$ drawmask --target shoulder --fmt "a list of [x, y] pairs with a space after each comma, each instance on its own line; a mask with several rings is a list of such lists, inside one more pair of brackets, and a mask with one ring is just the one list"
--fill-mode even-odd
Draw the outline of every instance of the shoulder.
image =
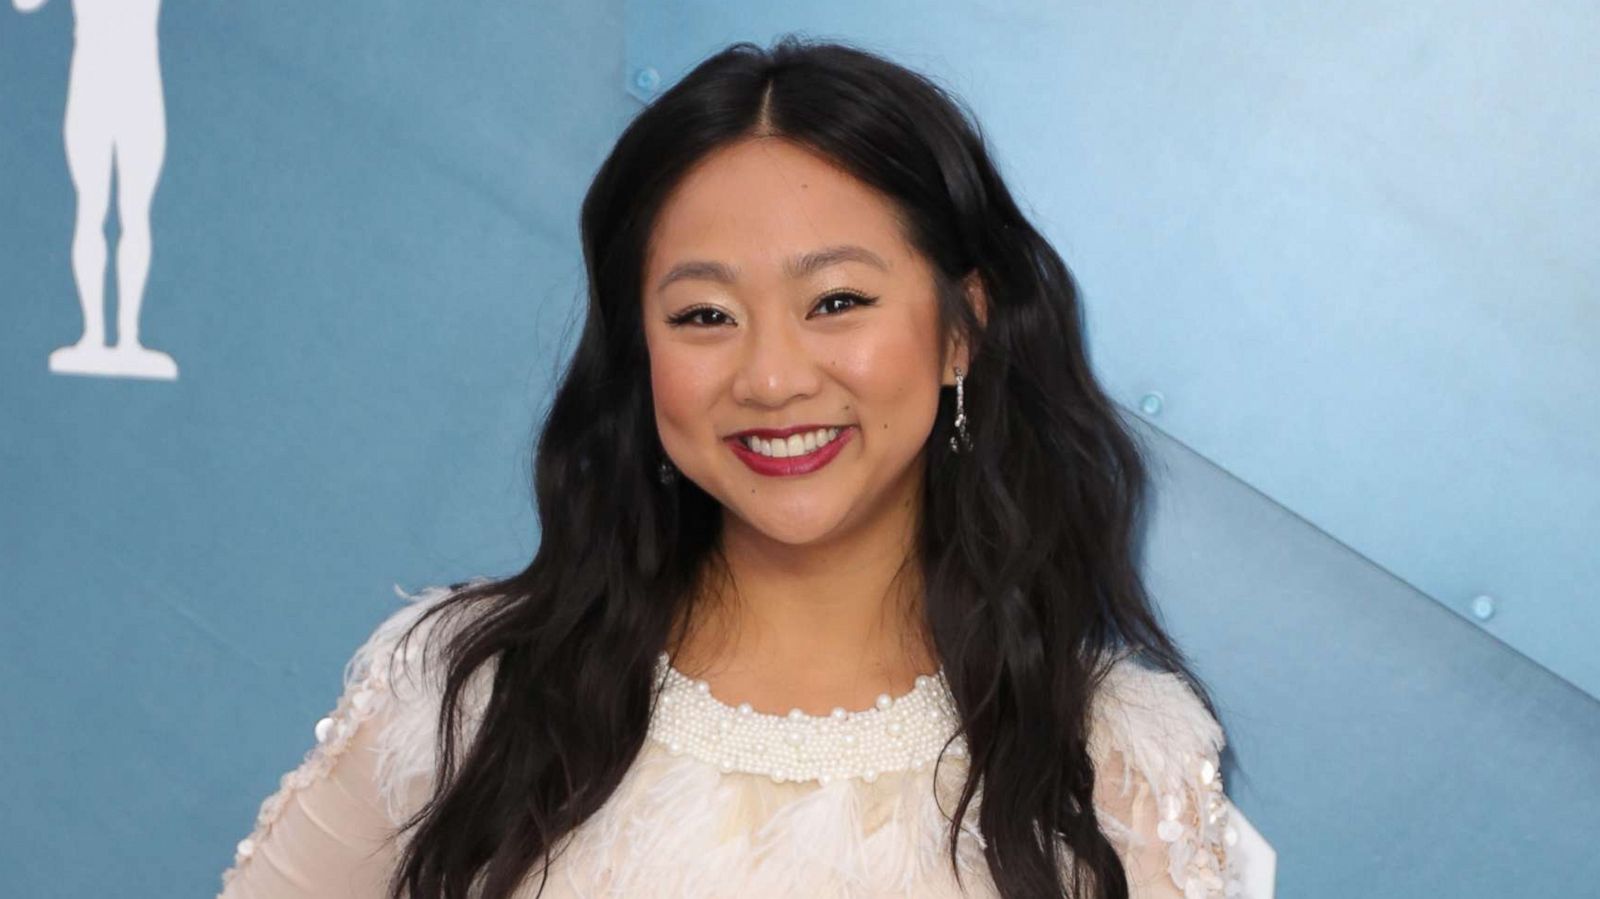
[[346, 686], [360, 682], [392, 688], [400, 694], [426, 689], [438, 675], [443, 655], [443, 643], [463, 626], [466, 608], [447, 608], [461, 588], [480, 583], [486, 579], [476, 578], [459, 584], [428, 586], [411, 593], [396, 584], [393, 589], [401, 604], [388, 610], [346, 663], [344, 678]]
[[[387, 613], [345, 664], [342, 691], [334, 710], [315, 724], [315, 743], [299, 764], [281, 777], [278, 788], [260, 804], [252, 832], [237, 844], [233, 865], [223, 873], [223, 897], [276, 893], [288, 871], [299, 883], [333, 884], [378, 883], [389, 847], [391, 829], [403, 824], [432, 793], [436, 735], [444, 677], [441, 650], [446, 639], [475, 609], [464, 603], [441, 609], [468, 582], [450, 587], [430, 587], [413, 594], [395, 588], [404, 605]], [[487, 687], [469, 681], [465, 704], [475, 705]], [[372, 889], [341, 888], [327, 894], [368, 895]], [[251, 864], [250, 859], [266, 856], [266, 864]]]
[[[1229, 821], [1231, 805], [1223, 789], [1220, 755], [1227, 741], [1222, 727], [1187, 682], [1178, 674], [1147, 667], [1129, 655], [1115, 660], [1091, 703], [1089, 749], [1096, 766], [1096, 804], [1102, 824], [1123, 853], [1130, 872], [1142, 884], [1162, 881], [1189, 897], [1219, 897], [1233, 894], [1236, 877], [1228, 851], [1236, 837]], [[1170, 895], [1160, 889], [1151, 895]]]
[[1208, 758], [1215, 760], [1227, 743], [1223, 728], [1184, 679], [1175, 673], [1149, 668], [1131, 655], [1120, 655], [1113, 663], [1091, 702], [1090, 753], [1099, 757], [1113, 749], [1127, 754], [1130, 765], [1149, 775], [1153, 786], [1176, 786], [1173, 778], [1187, 772], [1190, 763]]
[[[478, 612], [478, 606], [451, 602], [461, 588], [480, 584], [488, 578], [476, 578], [450, 586], [427, 586], [411, 594], [396, 585], [395, 591], [402, 604], [382, 619], [346, 663], [343, 680], [351, 715], [358, 720], [340, 724], [346, 727], [357, 724], [370, 730], [376, 758], [377, 787], [390, 818], [397, 822], [408, 814], [420, 790], [425, 790], [435, 772], [441, 711], [448, 671], [447, 644]], [[488, 700], [490, 671], [487, 665], [472, 676], [462, 697], [463, 740], [468, 739]]]

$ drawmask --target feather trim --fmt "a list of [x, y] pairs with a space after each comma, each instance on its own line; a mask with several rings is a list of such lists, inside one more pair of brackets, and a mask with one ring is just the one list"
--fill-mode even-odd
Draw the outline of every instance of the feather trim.
[[[364, 688], [374, 696], [372, 713], [381, 723], [377, 741], [376, 778], [386, 814], [397, 826], [415, 811], [420, 797], [426, 793], [435, 776], [438, 726], [446, 671], [442, 660], [442, 643], [458, 626], [450, 612], [439, 613], [418, 627], [408, 640], [401, 639], [425, 612], [455, 593], [451, 587], [427, 586], [412, 595], [396, 584], [395, 593], [408, 604], [390, 614], [347, 662], [344, 678], [348, 690]], [[463, 751], [471, 742], [488, 700], [492, 666], [487, 665], [473, 674], [463, 695], [462, 729], [456, 744]], [[488, 578], [473, 578], [467, 584], [479, 584]]]
[[[1227, 740], [1222, 728], [1179, 674], [1145, 668], [1128, 655], [1116, 660], [1092, 703], [1089, 751], [1101, 770], [1124, 770], [1119, 792], [1125, 796], [1134, 786], [1134, 776], [1144, 779], [1153, 793], [1160, 816], [1154, 836], [1168, 843], [1168, 873], [1172, 883], [1184, 891], [1185, 899], [1202, 899], [1235, 895], [1239, 887], [1233, 863], [1225, 850], [1238, 839], [1227, 818], [1231, 806], [1223, 792], [1219, 758]], [[1107, 833], [1140, 847], [1150, 838], [1099, 807], [1096, 814]], [[1122, 753], [1127, 765], [1111, 765], [1112, 751]]]
[[[779, 783], [758, 774], [723, 771], [689, 755], [674, 755], [652, 739], [606, 805], [567, 840], [552, 866], [552, 874], [572, 896], [762, 897], [994, 896], [976, 827], [976, 803], [969, 807], [957, 853], [966, 893], [957, 888], [946, 851], [949, 822], [933, 789], [932, 768], [886, 774], [871, 782], [854, 779]], [[945, 805], [952, 809], [965, 767], [947, 760], [940, 770]]]

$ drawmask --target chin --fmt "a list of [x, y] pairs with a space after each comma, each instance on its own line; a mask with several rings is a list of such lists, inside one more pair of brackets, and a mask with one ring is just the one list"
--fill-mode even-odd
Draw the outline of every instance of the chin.
[[836, 529], [840, 519], [839, 515], [813, 510], [786, 515], [768, 508], [753, 516], [740, 511], [739, 515], [750, 529], [774, 541], [793, 546], [805, 545], [826, 537]]

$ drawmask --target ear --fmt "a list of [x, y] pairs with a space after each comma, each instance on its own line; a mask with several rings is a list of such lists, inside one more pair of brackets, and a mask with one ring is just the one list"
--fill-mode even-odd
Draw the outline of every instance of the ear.
[[[947, 344], [945, 354], [946, 364], [941, 380], [942, 384], [952, 386], [956, 383], [955, 368], [960, 367], [964, 376], [971, 371], [969, 346], [956, 334], [952, 334]], [[986, 290], [981, 277], [977, 269], [973, 269], [963, 278], [963, 285], [968, 303], [982, 326], [986, 325], [988, 301]]]

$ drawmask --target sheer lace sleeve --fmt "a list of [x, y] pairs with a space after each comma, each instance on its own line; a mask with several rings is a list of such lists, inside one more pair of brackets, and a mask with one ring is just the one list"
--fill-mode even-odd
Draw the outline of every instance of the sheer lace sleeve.
[[1228, 819], [1231, 805], [1224, 792], [1218, 760], [1226, 739], [1220, 726], [1179, 676], [1142, 668], [1130, 659], [1120, 660], [1097, 697], [1089, 748], [1097, 763], [1095, 799], [1101, 825], [1123, 858], [1133, 899], [1214, 899], [1239, 895], [1241, 887], [1229, 849], [1238, 839]]
[[436, 586], [414, 595], [399, 593], [411, 602], [384, 620], [345, 666], [343, 691], [334, 709], [313, 728], [314, 743], [299, 766], [281, 776], [278, 789], [261, 803], [252, 832], [237, 844], [233, 865], [223, 873], [220, 899], [380, 899], [387, 894], [387, 882], [402, 849], [399, 824], [425, 799], [432, 772], [438, 701], [433, 672], [421, 664], [437, 615], [401, 645], [399, 638], [425, 609], [450, 593]]

